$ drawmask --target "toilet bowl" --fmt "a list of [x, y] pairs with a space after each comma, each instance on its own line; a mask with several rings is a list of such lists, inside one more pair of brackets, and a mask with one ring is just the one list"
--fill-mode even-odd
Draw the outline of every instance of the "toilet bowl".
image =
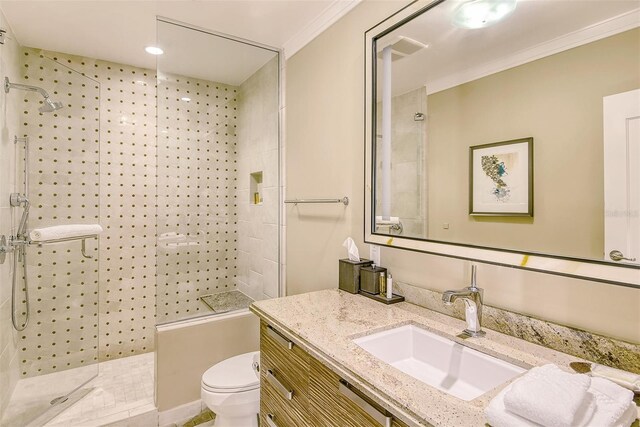
[[251, 352], [229, 358], [218, 363], [207, 370], [202, 376], [201, 389], [201, 398], [208, 408], [217, 415], [213, 427], [258, 427], [258, 417], [260, 401], [260, 382], [258, 368], [260, 352]]

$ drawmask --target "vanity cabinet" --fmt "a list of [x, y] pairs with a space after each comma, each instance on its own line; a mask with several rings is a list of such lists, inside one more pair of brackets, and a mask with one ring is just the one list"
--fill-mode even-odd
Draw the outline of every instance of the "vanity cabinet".
[[274, 329], [261, 321], [260, 347], [261, 407], [262, 426], [277, 427], [309, 425], [309, 400], [308, 396], [309, 382], [309, 354], [293, 343], [282, 336]]
[[260, 343], [261, 361], [260, 373], [261, 377], [261, 426], [276, 427], [294, 427], [307, 426], [330, 427], [403, 427], [407, 425], [398, 420], [358, 390], [265, 322], [261, 322], [261, 339]]

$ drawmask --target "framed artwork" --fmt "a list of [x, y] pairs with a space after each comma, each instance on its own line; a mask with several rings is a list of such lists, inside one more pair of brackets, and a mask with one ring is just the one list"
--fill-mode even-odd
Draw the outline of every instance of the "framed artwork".
[[469, 214], [473, 216], [533, 216], [533, 138], [525, 138], [474, 146], [470, 147], [470, 165]]

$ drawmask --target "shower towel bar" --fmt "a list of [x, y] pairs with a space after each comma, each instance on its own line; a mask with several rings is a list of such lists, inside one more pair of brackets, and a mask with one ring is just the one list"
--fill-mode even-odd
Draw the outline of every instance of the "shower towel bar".
[[313, 204], [340, 203], [344, 204], [346, 207], [349, 203], [349, 198], [345, 196], [345, 197], [337, 199], [299, 199], [285, 200], [284, 203], [287, 204], [295, 204], [293, 205], [302, 204]]
[[93, 238], [97, 238], [99, 234], [93, 234], [91, 235], [87, 235], [79, 236], [57, 239], [37, 241], [29, 240], [27, 244], [30, 245], [35, 245], [39, 247], [47, 244], [51, 244], [81, 240], [81, 252], [84, 258], [91, 259], [94, 257], [86, 254], [86, 239]]
[[95, 238], [98, 237], [98, 234], [89, 234], [91, 235], [86, 235], [70, 237], [58, 239], [44, 240], [39, 241], [29, 240], [29, 244], [32, 245], [42, 246], [44, 244], [49, 244], [66, 242], [70, 241], [83, 240], [91, 238]]

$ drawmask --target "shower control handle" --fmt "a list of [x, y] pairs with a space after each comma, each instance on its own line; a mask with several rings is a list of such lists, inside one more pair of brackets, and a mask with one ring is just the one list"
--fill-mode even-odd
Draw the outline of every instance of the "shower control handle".
[[11, 193], [10, 196], [10, 206], [13, 207], [19, 207], [23, 204], [28, 203], [28, 199], [26, 197], [19, 193]]

